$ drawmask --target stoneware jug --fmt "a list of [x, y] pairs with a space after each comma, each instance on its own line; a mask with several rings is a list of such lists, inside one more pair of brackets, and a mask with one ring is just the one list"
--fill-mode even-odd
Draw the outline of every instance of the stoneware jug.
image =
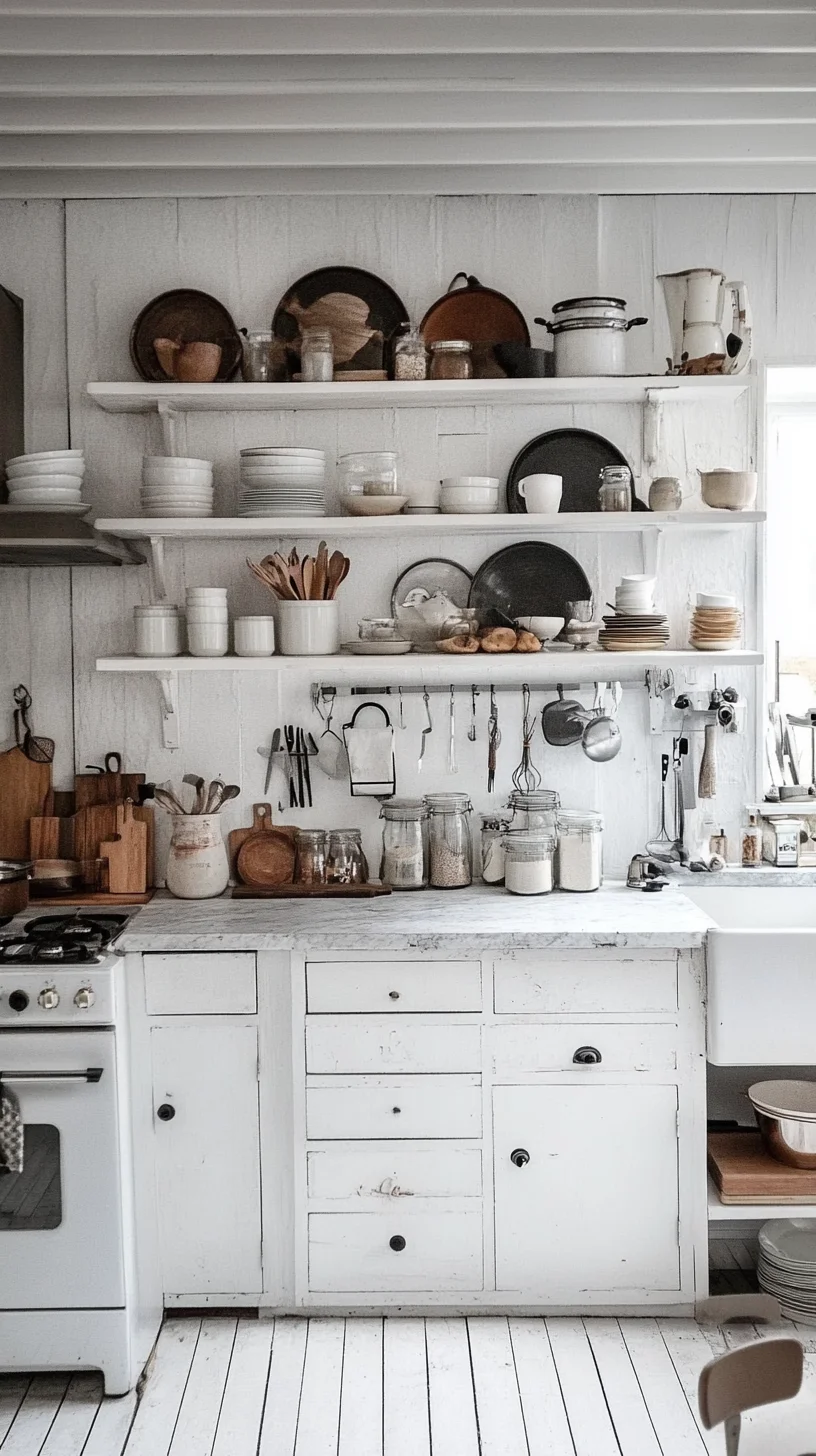
[[187, 899], [210, 898], [222, 893], [229, 883], [229, 869], [227, 853], [222, 834], [221, 820], [219, 814], [201, 815], [175, 814], [172, 818], [172, 834], [166, 870], [166, 887], [174, 896]]

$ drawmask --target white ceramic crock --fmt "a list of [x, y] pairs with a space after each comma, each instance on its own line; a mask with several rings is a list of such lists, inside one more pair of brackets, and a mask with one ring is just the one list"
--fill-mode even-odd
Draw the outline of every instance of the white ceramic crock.
[[172, 834], [166, 869], [166, 888], [177, 897], [187, 899], [211, 898], [222, 893], [229, 883], [229, 867], [226, 849], [223, 841], [221, 819], [219, 814], [203, 815], [173, 814], [172, 819]]
[[338, 602], [333, 601], [279, 601], [278, 606], [278, 620], [280, 651], [282, 655], [334, 655], [340, 650], [340, 631]]

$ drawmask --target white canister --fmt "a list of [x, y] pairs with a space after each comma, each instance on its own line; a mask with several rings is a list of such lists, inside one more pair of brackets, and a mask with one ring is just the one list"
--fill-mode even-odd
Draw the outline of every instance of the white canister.
[[227, 620], [211, 622], [192, 621], [188, 619], [187, 630], [188, 648], [191, 655], [199, 657], [219, 657], [227, 654], [229, 643], [229, 629]]
[[188, 899], [210, 898], [222, 894], [229, 882], [229, 867], [227, 853], [222, 834], [221, 818], [218, 814], [202, 815], [174, 814], [172, 818], [172, 834], [166, 869], [166, 887], [176, 897]]
[[241, 616], [234, 620], [234, 646], [236, 655], [246, 657], [271, 656], [275, 650], [275, 622], [272, 616]]
[[528, 512], [535, 514], [558, 514], [562, 496], [563, 478], [559, 475], [543, 473], [538, 473], [526, 477], [520, 480], [517, 487], [519, 495], [525, 500]]
[[337, 601], [291, 601], [281, 600], [278, 605], [279, 646], [282, 655], [332, 655], [340, 651], [339, 607]]
[[167, 657], [179, 655], [181, 650], [181, 629], [178, 607], [171, 605], [158, 605], [134, 608], [135, 644], [135, 654], [144, 657]]

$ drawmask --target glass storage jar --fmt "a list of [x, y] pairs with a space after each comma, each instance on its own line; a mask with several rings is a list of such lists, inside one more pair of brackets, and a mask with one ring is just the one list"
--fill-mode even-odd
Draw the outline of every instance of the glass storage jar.
[[434, 341], [430, 344], [431, 358], [429, 374], [432, 380], [470, 380], [473, 376], [473, 366], [471, 345], [469, 341], [461, 340]]
[[287, 360], [285, 343], [270, 332], [256, 331], [244, 333], [243, 340], [242, 377], [246, 382], [270, 383], [284, 381], [287, 377]]
[[556, 845], [555, 834], [542, 831], [517, 831], [506, 834], [503, 838], [505, 857], [505, 888], [511, 893], [528, 895], [550, 893], [554, 887], [554, 871], [553, 858]]
[[298, 883], [309, 884], [322, 884], [326, 882], [326, 835], [323, 829], [311, 830], [298, 830], [296, 837], [296, 856], [295, 879]]
[[587, 892], [599, 889], [602, 882], [602, 856], [603, 818], [601, 814], [593, 811], [560, 811], [557, 818], [558, 840], [558, 886], [562, 891]]
[[394, 379], [400, 381], [425, 381], [427, 374], [427, 353], [423, 337], [415, 330], [409, 329], [394, 341]]
[[632, 473], [626, 465], [611, 465], [603, 467], [600, 473], [599, 508], [600, 512], [628, 512], [632, 510]]
[[466, 887], [472, 883], [472, 850], [470, 824], [472, 805], [468, 795], [459, 793], [429, 794], [425, 800], [429, 816], [429, 839], [430, 885], [435, 888], [449, 888]]
[[391, 617], [383, 618], [363, 618], [358, 621], [358, 634], [359, 640], [364, 642], [393, 641], [399, 636], [397, 619]]
[[334, 367], [332, 335], [330, 329], [314, 328], [304, 328], [301, 335], [301, 377], [303, 382], [332, 382]]
[[509, 831], [510, 819], [484, 813], [481, 817], [481, 871], [483, 881], [488, 884], [501, 885], [504, 881], [505, 866], [503, 836]]
[[509, 827], [511, 832], [541, 830], [554, 833], [556, 828], [556, 816], [560, 806], [560, 797], [556, 791], [542, 789], [534, 792], [527, 792], [515, 790], [511, 793], [508, 806], [513, 811]]
[[346, 884], [366, 884], [369, 878], [368, 865], [363, 849], [361, 831], [355, 828], [332, 830], [329, 835], [326, 869], [327, 881], [331, 883]]
[[428, 810], [423, 800], [393, 798], [382, 805], [381, 816], [383, 823], [383, 845], [380, 878], [395, 890], [425, 889], [428, 884]]
[[338, 484], [341, 497], [352, 495], [385, 496], [397, 494], [397, 459], [394, 451], [351, 453], [343, 455], [338, 459]]

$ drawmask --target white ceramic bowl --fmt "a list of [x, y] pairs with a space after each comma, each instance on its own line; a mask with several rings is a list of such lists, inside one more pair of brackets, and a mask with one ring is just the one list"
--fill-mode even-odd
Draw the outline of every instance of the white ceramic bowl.
[[160, 468], [171, 466], [182, 468], [213, 468], [213, 461], [194, 457], [179, 457], [171, 455], [150, 456], [146, 454], [143, 458], [143, 467]]
[[442, 487], [440, 499], [440, 509], [443, 514], [495, 513], [498, 509], [499, 495], [498, 489], [483, 487]]
[[707, 608], [735, 609], [737, 605], [737, 600], [735, 596], [731, 594], [697, 593], [697, 606]]
[[143, 486], [154, 489], [182, 490], [187, 487], [200, 488], [213, 487], [213, 472], [185, 470], [174, 473], [172, 472], [145, 473], [142, 478]]
[[189, 652], [195, 656], [223, 656], [227, 654], [229, 643], [229, 631], [227, 622], [197, 623], [188, 622], [187, 632]]
[[12, 480], [24, 478], [48, 480], [65, 475], [81, 480], [85, 472], [85, 465], [84, 460], [74, 460], [70, 458], [56, 461], [23, 463], [13, 466], [7, 466], [6, 471], [7, 479]]
[[449, 488], [488, 488], [498, 490], [500, 485], [500, 479], [492, 477], [463, 475], [454, 477], [442, 478], [441, 487], [443, 491]]
[[186, 608], [186, 616], [188, 623], [195, 622], [200, 623], [225, 622], [229, 620], [227, 606], [200, 606], [188, 604]]
[[407, 482], [400, 479], [400, 491], [406, 496], [408, 501], [407, 510], [439, 510], [441, 486], [440, 481], [432, 479], [417, 479]]
[[632, 574], [621, 576], [620, 587], [629, 586], [654, 588], [656, 581], [656, 576], [652, 575], [638, 574]]
[[532, 633], [542, 642], [554, 639], [563, 628], [566, 620], [562, 617], [531, 616], [515, 618], [517, 626]]
[[20, 477], [10, 478], [7, 483], [9, 493], [13, 495], [22, 490], [34, 490], [42, 492], [63, 491], [68, 490], [80, 493], [82, 485], [82, 477], [74, 475], [61, 473], [43, 477]]
[[43, 505], [64, 506], [77, 505], [81, 503], [81, 493], [77, 490], [76, 492], [66, 491], [56, 491], [44, 493], [33, 491], [24, 491], [10, 497], [10, 504], [17, 506], [30, 505]]
[[84, 451], [80, 449], [67, 449], [58, 451], [38, 452], [33, 452], [15, 457], [11, 457], [5, 462], [7, 467], [27, 463], [69, 460], [84, 461]]

